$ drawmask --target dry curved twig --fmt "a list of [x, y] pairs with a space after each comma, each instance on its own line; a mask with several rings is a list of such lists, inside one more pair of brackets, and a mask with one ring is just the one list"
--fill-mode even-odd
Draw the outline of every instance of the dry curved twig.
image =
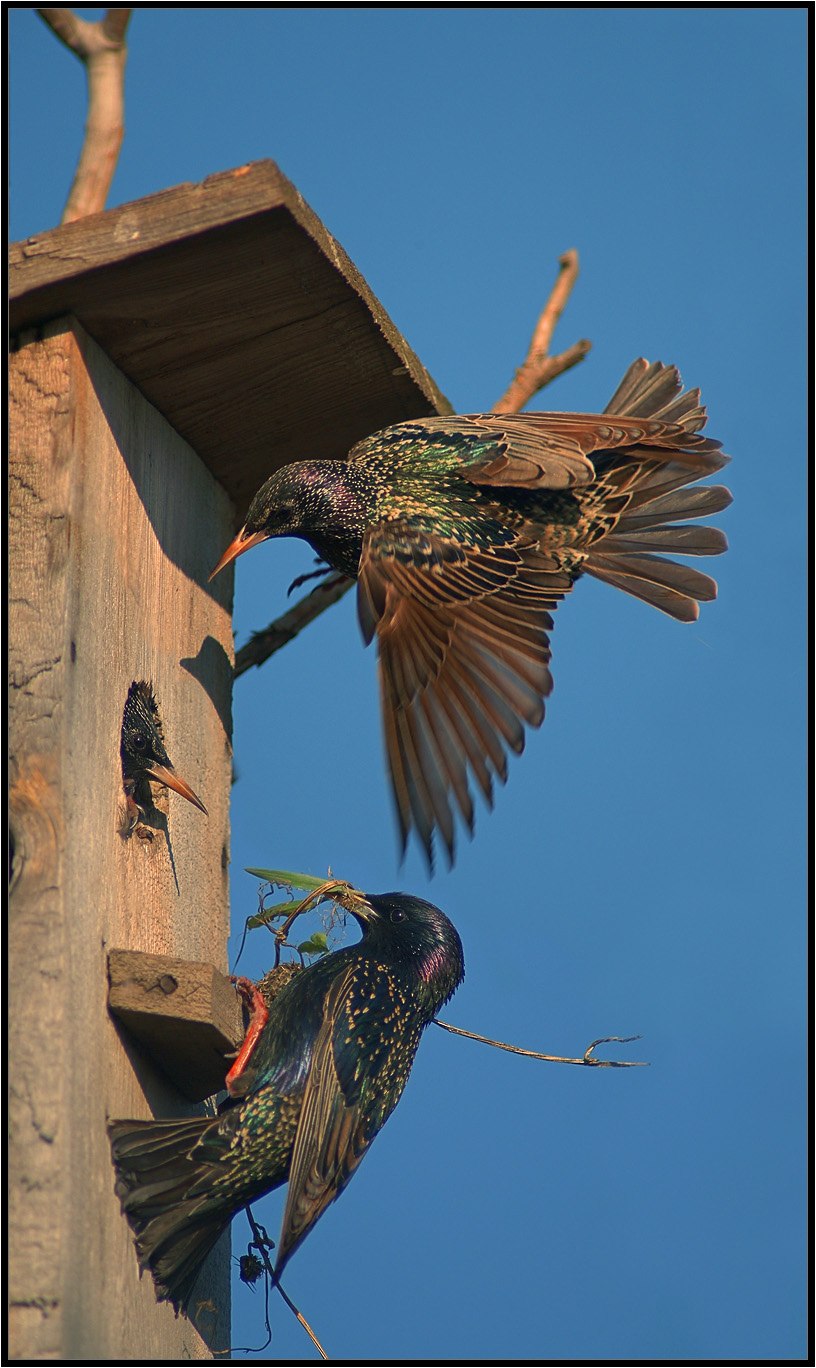
[[62, 219], [63, 224], [103, 210], [116, 167], [124, 133], [124, 75], [127, 52], [125, 35], [132, 12], [130, 8], [108, 9], [102, 20], [93, 22], [80, 19], [70, 8], [41, 8], [36, 11], [52, 31], [85, 65], [88, 84], [88, 109], [83, 146]]
[[628, 1037], [610, 1036], [596, 1039], [587, 1048], [582, 1057], [566, 1057], [547, 1054], [518, 1047], [456, 1027], [439, 1019], [434, 1019], [434, 1024], [449, 1032], [516, 1054], [550, 1062], [558, 1062], [575, 1065], [612, 1068], [621, 1067], [648, 1067], [648, 1061], [625, 1061], [603, 1060], [595, 1058], [593, 1053], [596, 1047], [604, 1043], [628, 1043], [642, 1038], [638, 1035]]
[[[252, 1248], [258, 1251], [267, 1276], [272, 1286], [276, 1287], [284, 1301], [304, 1329], [323, 1360], [328, 1361], [328, 1355], [306, 1319], [285, 1291], [274, 1269], [268, 1254], [269, 1243], [262, 1228], [258, 1226], [250, 1205], [246, 1204], [245, 1209], [253, 1234]], [[267, 1327], [271, 1335], [271, 1330], [267, 1319]]]

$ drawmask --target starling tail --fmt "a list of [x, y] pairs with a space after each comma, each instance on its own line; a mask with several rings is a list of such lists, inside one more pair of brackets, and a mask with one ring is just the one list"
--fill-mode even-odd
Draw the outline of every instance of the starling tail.
[[[667, 552], [689, 556], [715, 555], [727, 550], [726, 536], [717, 528], [675, 524], [685, 519], [710, 516], [728, 507], [733, 498], [725, 486], [692, 487], [700, 478], [721, 468], [729, 461], [714, 442], [705, 442], [691, 463], [685, 450], [672, 460], [649, 451], [646, 442], [621, 456], [596, 461], [596, 479], [584, 505], [591, 511], [598, 502], [600, 526], [583, 567], [589, 574], [655, 606], [680, 621], [696, 621], [700, 602], [716, 598], [716, 581], [694, 569], [665, 558]], [[686, 434], [696, 434], [705, 425], [706, 415], [697, 390], [679, 394], [676, 369], [640, 361], [633, 364], [607, 407], [607, 411], [674, 424]]]
[[183, 1121], [112, 1121], [108, 1128], [117, 1175], [115, 1190], [136, 1236], [136, 1246], [141, 1267], [151, 1267], [158, 1297], [186, 1310], [201, 1265], [231, 1220], [231, 1211], [221, 1203], [213, 1203], [206, 1194], [210, 1165], [203, 1157], [207, 1150], [226, 1161], [221, 1118]]

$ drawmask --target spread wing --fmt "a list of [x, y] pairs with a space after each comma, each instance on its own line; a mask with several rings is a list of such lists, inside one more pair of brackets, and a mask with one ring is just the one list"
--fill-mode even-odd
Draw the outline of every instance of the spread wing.
[[292, 1154], [287, 1197], [276, 1264], [278, 1274], [327, 1206], [339, 1196], [355, 1171], [370, 1144], [398, 1102], [411, 1068], [422, 1027], [406, 989], [387, 967], [372, 960], [357, 960], [340, 975], [326, 995], [322, 1024], [316, 1041]]
[[[399, 424], [358, 443], [349, 454], [350, 462], [383, 455], [384, 450], [408, 448], [421, 455], [422, 463], [454, 453], [464, 475], [472, 483], [485, 486], [559, 490], [587, 485], [595, 479], [596, 469], [590, 457], [594, 453], [636, 448], [641, 461], [650, 455], [664, 464], [669, 459], [695, 464], [703, 456], [719, 449], [720, 444], [699, 433], [707, 418], [697, 390], [681, 393], [677, 368], [637, 361], [632, 365], [604, 414], [548, 412], [526, 412], [519, 414], [485, 414], [431, 417]], [[624, 413], [617, 406], [629, 407]]]
[[383, 721], [389, 768], [404, 849], [411, 829], [415, 827], [431, 865], [434, 831], [438, 829], [452, 864], [454, 851], [454, 802], [471, 832], [475, 815], [468, 776], [473, 775], [488, 804], [492, 804], [492, 779], [506, 780], [508, 749], [520, 754], [524, 744], [524, 725], [538, 726], [544, 717], [544, 701], [551, 689], [549, 634], [552, 611], [571, 586], [571, 577], [534, 546], [498, 546], [486, 551], [419, 531], [406, 521], [388, 521], [371, 528], [365, 540], [358, 575], [358, 613], [367, 644], [377, 634]]

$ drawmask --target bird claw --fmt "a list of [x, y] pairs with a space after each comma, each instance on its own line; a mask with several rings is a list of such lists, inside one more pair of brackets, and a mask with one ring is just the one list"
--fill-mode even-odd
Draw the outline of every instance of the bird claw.
[[134, 834], [140, 835], [143, 829], [139, 827], [139, 822], [144, 813], [144, 809], [134, 796], [136, 788], [136, 781], [132, 779], [123, 781], [124, 803], [124, 810], [120, 809], [120, 822], [118, 828], [120, 835], [126, 838]]
[[291, 583], [287, 591], [287, 597], [289, 597], [293, 591], [301, 586], [309, 580], [324, 576], [330, 573], [332, 567], [327, 565], [322, 568], [299, 576]]
[[263, 997], [256, 984], [246, 977], [232, 975], [231, 979], [249, 1014], [249, 1022], [244, 1039], [225, 1078], [225, 1089], [231, 1097], [242, 1097], [251, 1088], [255, 1080], [255, 1071], [246, 1068], [269, 1017], [269, 1011]]

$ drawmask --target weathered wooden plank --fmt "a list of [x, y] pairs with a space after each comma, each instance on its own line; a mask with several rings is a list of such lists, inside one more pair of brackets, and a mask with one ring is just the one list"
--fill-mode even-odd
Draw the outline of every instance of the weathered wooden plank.
[[[155, 1301], [151, 1277], [140, 1280], [131, 1236], [114, 1195], [106, 1118], [198, 1114], [117, 1027], [107, 1011], [107, 947], [113, 944], [226, 966], [229, 840], [231, 627], [228, 607], [206, 589], [206, 575], [233, 523], [229, 500], [189, 447], [82, 331], [63, 322], [12, 357], [10, 620], [10, 816], [14, 851], [10, 928], [11, 1039], [10, 1270], [12, 1358], [142, 1361], [211, 1357], [208, 1345], [224, 1346], [229, 1335], [228, 1242], [214, 1251], [201, 1284], [196, 1327]], [[124, 701], [131, 681], [153, 680], [171, 759], [208, 805], [208, 819], [177, 795], [157, 789], [153, 840], [122, 839], [119, 741]]]
[[10, 254], [11, 326], [15, 333], [69, 310], [195, 450], [233, 499], [239, 518], [255, 490], [276, 467], [299, 458], [339, 458], [360, 438], [394, 422], [451, 408], [341, 247], [275, 165], [267, 160], [211, 177], [199, 185], [185, 185], [13, 244]]
[[232, 1061], [228, 1056], [240, 1043], [244, 1034], [240, 1001], [232, 982], [212, 964], [113, 948], [108, 955], [109, 991], [108, 1006], [115, 1016], [189, 1101], [203, 1101], [223, 1088], [225, 1075]]

